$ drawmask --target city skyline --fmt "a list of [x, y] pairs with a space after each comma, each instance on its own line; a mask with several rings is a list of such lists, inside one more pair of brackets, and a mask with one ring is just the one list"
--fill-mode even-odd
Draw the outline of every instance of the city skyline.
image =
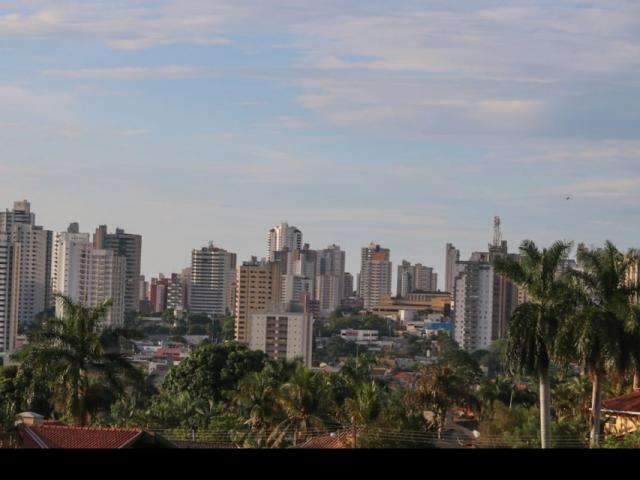
[[15, 199], [29, 198], [45, 228], [61, 232], [73, 220], [89, 233], [102, 223], [144, 235], [143, 273], [178, 272], [189, 263], [190, 250], [211, 242], [237, 253], [239, 261], [264, 254], [264, 232], [283, 221], [298, 226], [314, 249], [337, 243], [346, 251], [347, 271], [357, 274], [360, 248], [372, 241], [390, 249], [394, 267], [404, 259], [435, 267], [443, 289], [444, 245], [450, 241], [466, 255], [489, 244], [491, 217], [500, 215], [511, 250], [527, 237], [544, 246], [561, 237], [600, 246], [608, 237], [623, 248], [636, 246], [640, 176], [638, 157], [640, 150], [640, 5], [634, 1], [515, 0], [507, 5], [496, 0], [469, 2], [328, 2], [223, 0], [218, 1], [114, 2], [66, 0], [8, 0], [0, 14], [1, 57], [0, 96], [0, 140], [3, 146], [0, 174], [5, 179], [0, 204], [9, 207]]

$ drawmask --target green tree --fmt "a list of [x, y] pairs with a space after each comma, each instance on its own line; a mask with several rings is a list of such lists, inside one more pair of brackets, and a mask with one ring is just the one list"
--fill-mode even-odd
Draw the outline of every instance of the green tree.
[[567, 300], [569, 291], [563, 269], [564, 264], [571, 249], [571, 243], [558, 242], [540, 251], [533, 241], [525, 240], [520, 247], [520, 256], [519, 260], [508, 257], [497, 258], [495, 262], [496, 271], [510, 279], [526, 292], [528, 300], [517, 308], [509, 323], [505, 348], [506, 362], [512, 373], [531, 374], [536, 375], [539, 380], [540, 423], [541, 444], [543, 449], [551, 447], [550, 380], [550, 370], [556, 336], [560, 326], [567, 313]]
[[283, 412], [285, 418], [278, 427], [277, 434], [274, 438], [274, 443], [278, 446], [285, 438], [288, 432], [292, 432], [292, 442], [294, 446], [313, 432], [324, 429], [331, 418], [331, 412], [335, 410], [332, 404], [328, 380], [328, 376], [321, 372], [313, 372], [299, 364], [290, 379], [279, 388], [278, 403]]
[[[85, 307], [64, 296], [56, 296], [62, 301], [64, 313], [63, 318], [51, 318], [44, 321], [41, 329], [34, 334], [34, 343], [29, 346], [30, 361], [33, 367], [48, 370], [52, 377], [54, 395], [62, 400], [66, 412], [80, 425], [86, 425], [90, 413], [95, 413], [96, 407], [100, 405], [99, 392], [109, 391], [116, 395], [124, 395], [126, 385], [134, 387], [142, 381], [142, 374], [125, 358], [112, 334], [102, 329], [101, 322], [112, 302], [107, 301], [95, 308]], [[104, 389], [105, 383], [109, 389]]]
[[194, 400], [211, 400], [217, 403], [227, 396], [227, 393], [235, 389], [242, 378], [249, 373], [261, 371], [265, 364], [266, 355], [259, 351], [251, 351], [245, 346], [236, 343], [218, 344], [204, 343], [199, 346], [184, 360], [178, 365], [173, 367], [166, 376], [162, 386], [162, 391], [169, 394], [188, 393]]
[[629, 284], [629, 271], [637, 261], [633, 255], [624, 255], [608, 240], [602, 248], [591, 250], [584, 248], [578, 250], [578, 260], [583, 266], [582, 270], [570, 272], [579, 290], [582, 307], [560, 328], [561, 351], [569, 360], [579, 360], [592, 383], [592, 390], [590, 432], [590, 443], [592, 448], [598, 447], [600, 442], [602, 387], [608, 371], [621, 375], [632, 365], [633, 351], [640, 347], [637, 343], [630, 341], [638, 337], [638, 324], [631, 302], [631, 296], [638, 293], [638, 285]]

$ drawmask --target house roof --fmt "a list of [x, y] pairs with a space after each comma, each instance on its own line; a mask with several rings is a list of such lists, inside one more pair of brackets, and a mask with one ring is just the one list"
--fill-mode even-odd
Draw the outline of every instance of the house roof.
[[24, 448], [39, 448], [44, 449], [48, 448], [79, 449], [116, 449], [129, 447], [143, 436], [144, 432], [140, 429], [93, 427], [84, 427], [64, 425], [53, 423], [46, 423], [35, 426], [19, 425], [18, 431], [23, 443]]
[[299, 446], [298, 448], [316, 449], [348, 449], [353, 448], [353, 430], [342, 430], [342, 431], [330, 433], [313, 437], [308, 440]]
[[608, 399], [603, 401], [602, 405], [603, 409], [612, 412], [624, 413], [640, 415], [640, 390], [636, 390], [631, 393], [621, 396]]

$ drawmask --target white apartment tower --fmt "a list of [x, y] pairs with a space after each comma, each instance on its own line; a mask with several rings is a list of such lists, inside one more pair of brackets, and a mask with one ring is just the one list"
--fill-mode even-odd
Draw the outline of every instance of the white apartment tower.
[[26, 200], [14, 202], [13, 209], [0, 212], [0, 353], [9, 352], [15, 349], [15, 342], [20, 326], [32, 322], [38, 314], [45, 310], [50, 305], [51, 293], [51, 262], [52, 232], [35, 225], [35, 214], [30, 211], [30, 203]]
[[[96, 248], [92, 242], [88, 233], [79, 233], [77, 227], [73, 223], [67, 232], [56, 233], [52, 257], [52, 284], [53, 292], [67, 296], [74, 301], [89, 307], [96, 307], [110, 299], [112, 303], [104, 320], [104, 326], [111, 327], [124, 325], [126, 278], [126, 258], [113, 250]], [[63, 303], [59, 298], [55, 303], [56, 316], [64, 316]]]
[[361, 269], [359, 279], [359, 295], [363, 300], [365, 309], [371, 309], [377, 307], [383, 295], [391, 295], [392, 264], [390, 260], [390, 251], [372, 242], [370, 245], [361, 249]]
[[496, 336], [493, 330], [493, 303], [494, 271], [491, 264], [481, 261], [469, 261], [467, 262], [457, 262], [454, 271], [454, 338], [460, 347], [467, 350], [487, 349]]
[[191, 261], [191, 282], [189, 286], [189, 310], [195, 313], [203, 313], [211, 316], [218, 315], [223, 315], [234, 310], [234, 291], [232, 287], [236, 272], [236, 254], [214, 246], [210, 244], [209, 246], [192, 250]]
[[290, 226], [286, 223], [282, 223], [279, 225], [274, 227], [269, 230], [266, 237], [267, 249], [267, 257], [269, 261], [274, 261], [274, 252], [284, 250], [286, 247], [289, 251], [300, 250], [302, 247], [302, 233], [296, 226]]

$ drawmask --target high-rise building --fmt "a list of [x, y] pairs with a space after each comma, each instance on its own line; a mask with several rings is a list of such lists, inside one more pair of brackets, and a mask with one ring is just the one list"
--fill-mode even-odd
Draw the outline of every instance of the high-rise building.
[[398, 266], [397, 283], [397, 296], [404, 298], [410, 293], [417, 291], [429, 292], [433, 291], [437, 291], [437, 275], [431, 267], [426, 267], [417, 262], [414, 266], [409, 261], [403, 260], [401, 265]]
[[275, 360], [282, 359], [292, 360], [300, 358], [307, 367], [312, 367], [312, 347], [313, 317], [310, 313], [302, 312], [293, 312], [281, 309], [270, 309], [266, 312], [250, 314], [248, 322], [249, 326], [249, 332], [248, 347], [253, 350], [260, 350], [266, 353], [268, 357]]
[[150, 304], [152, 313], [163, 313], [167, 308], [167, 301], [168, 289], [170, 284], [170, 280], [162, 274], [159, 274], [158, 278], [152, 278], [150, 282], [149, 295]]
[[461, 348], [466, 350], [487, 349], [495, 336], [492, 326], [493, 318], [493, 301], [494, 271], [492, 266], [488, 262], [476, 261], [456, 262], [454, 285], [454, 338]]
[[454, 302], [455, 338], [461, 347], [470, 350], [489, 348], [490, 343], [505, 336], [510, 318], [520, 302], [524, 300], [524, 295], [510, 279], [495, 272], [493, 265], [496, 259], [508, 257], [517, 260], [518, 255], [508, 253], [507, 241], [502, 239], [500, 228], [500, 218], [494, 217], [493, 241], [488, 247], [488, 252], [473, 252], [468, 262], [457, 261], [454, 266]]
[[167, 293], [166, 308], [170, 310], [177, 311], [181, 311], [185, 310], [183, 290], [183, 282], [180, 274], [172, 273], [170, 281], [167, 287]]
[[320, 313], [324, 316], [330, 314], [340, 306], [344, 297], [345, 285], [344, 287], [345, 275], [345, 252], [335, 244], [317, 252], [316, 275], [315, 298], [319, 303]]
[[[183, 298], [183, 305], [185, 310], [190, 310], [190, 299], [191, 285], [192, 267], [187, 267], [182, 270], [181, 275], [182, 288]], [[235, 274], [235, 272], [232, 273]], [[234, 304], [235, 307], [235, 301]]]
[[275, 252], [283, 250], [286, 248], [290, 251], [298, 250], [302, 248], [302, 233], [296, 226], [290, 226], [286, 223], [282, 223], [279, 225], [274, 227], [269, 230], [266, 237], [267, 249], [267, 257], [269, 261], [273, 261]]
[[51, 305], [51, 266], [52, 232], [35, 225], [35, 215], [30, 209], [30, 203], [26, 200], [14, 202], [13, 209], [0, 212], [0, 288], [4, 293], [0, 292], [0, 297], [4, 297], [4, 304], [0, 306], [0, 352], [13, 351], [16, 345], [16, 338], [21, 327], [33, 321], [36, 316]]
[[445, 259], [445, 291], [452, 293], [454, 287], [455, 269], [455, 265], [460, 259], [460, 251], [451, 244], [447, 242], [446, 246]]
[[125, 305], [125, 311], [139, 311], [139, 299], [140, 295], [139, 290], [139, 278], [141, 271], [141, 257], [142, 239], [141, 235], [126, 233], [123, 229], [117, 228], [115, 233], [108, 233], [106, 225], [101, 225], [96, 230], [94, 236], [94, 247], [100, 249], [109, 249], [114, 251], [119, 255], [125, 257], [126, 261]]
[[209, 246], [192, 250], [191, 261], [190, 311], [196, 313], [203, 313], [211, 316], [222, 315], [231, 310], [233, 300], [231, 286], [236, 267], [236, 254], [214, 246], [210, 244]]
[[359, 296], [363, 299], [364, 309], [372, 309], [376, 307], [383, 296], [391, 294], [392, 266], [390, 259], [390, 251], [372, 242], [370, 245], [361, 249], [361, 269], [359, 279]]
[[[112, 304], [109, 309], [104, 320], [105, 326], [121, 326], [124, 322], [125, 307], [124, 303], [126, 259], [112, 250], [95, 248], [91, 242], [89, 233], [79, 233], [78, 224], [71, 224], [67, 232], [55, 233], [55, 238], [52, 259], [52, 287], [54, 292], [67, 296], [73, 301], [89, 307], [95, 307], [107, 300], [111, 300]], [[64, 316], [64, 304], [60, 299], [55, 302], [56, 316]]]
[[343, 279], [344, 285], [343, 298], [348, 298], [354, 296], [354, 279], [352, 274], [348, 272], [345, 272], [344, 277], [344, 281]]
[[88, 282], [91, 286], [88, 290], [88, 297], [86, 302], [87, 306], [95, 307], [107, 300], [111, 300], [112, 304], [107, 313], [105, 320], [105, 326], [120, 326], [124, 325], [126, 282], [126, 258], [109, 249], [98, 249], [94, 248], [91, 252], [88, 274]]
[[264, 313], [282, 303], [281, 283], [282, 273], [282, 264], [275, 262], [259, 262], [255, 256], [249, 261], [244, 262], [237, 270], [236, 291], [235, 326], [235, 340], [242, 343], [248, 343], [250, 336], [250, 325], [248, 321], [251, 313]]

